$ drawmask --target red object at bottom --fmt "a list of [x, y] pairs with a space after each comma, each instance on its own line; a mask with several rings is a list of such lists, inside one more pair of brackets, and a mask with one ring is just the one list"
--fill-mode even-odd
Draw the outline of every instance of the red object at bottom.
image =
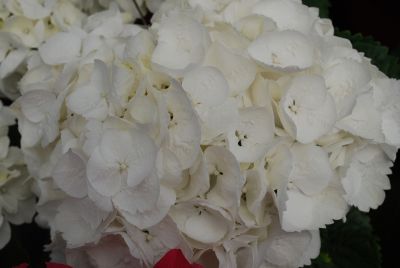
[[173, 249], [169, 251], [155, 264], [154, 268], [203, 268], [201, 265], [197, 264], [190, 264], [188, 260], [185, 257], [180, 249]]

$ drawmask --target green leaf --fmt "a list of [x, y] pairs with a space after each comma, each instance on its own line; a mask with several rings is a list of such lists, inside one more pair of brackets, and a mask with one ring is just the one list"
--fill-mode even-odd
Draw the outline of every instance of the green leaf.
[[312, 264], [309, 268], [377, 268], [381, 267], [381, 259], [380, 248], [377, 239], [373, 233], [373, 230], [368, 215], [356, 209], [353, 209], [348, 213], [346, 222], [338, 221], [331, 225], [326, 229], [321, 230], [321, 240], [322, 238], [321, 252], [320, 256], [314, 260]]
[[377, 66], [381, 71], [390, 77], [400, 79], [400, 62], [399, 57], [395, 54], [391, 53], [387, 47], [382, 45], [379, 41], [374, 40], [370, 35], [366, 37], [359, 33], [357, 34], [353, 34], [349, 31], [342, 31], [335, 28], [335, 35], [348, 39], [352, 42], [354, 48], [361, 52], [364, 52], [366, 57], [370, 58], [373, 64]]
[[315, 7], [319, 8], [319, 13], [320, 17], [324, 18], [328, 18], [329, 16], [329, 9], [331, 5], [329, 0], [303, 0], [303, 4], [304, 4], [311, 7]]

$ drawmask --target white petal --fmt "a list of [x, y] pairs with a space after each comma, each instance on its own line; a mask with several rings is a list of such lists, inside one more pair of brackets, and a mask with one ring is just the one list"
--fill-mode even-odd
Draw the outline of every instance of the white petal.
[[306, 194], [310, 195], [318, 193], [328, 186], [329, 181], [333, 179], [334, 173], [330, 165], [327, 153], [320, 147], [310, 144], [308, 145], [296, 144], [292, 146], [291, 151], [293, 155], [294, 165], [293, 169], [290, 175], [290, 180]]
[[255, 64], [250, 60], [240, 55], [234, 54], [227, 49], [219, 43], [215, 42], [210, 47], [207, 52], [207, 54], [204, 65], [212, 66], [220, 70], [225, 77], [229, 85], [230, 91], [230, 96], [236, 96], [242, 94], [251, 84], [255, 78], [257, 69]]
[[154, 67], [160, 69], [173, 76], [180, 76], [185, 71], [193, 65], [199, 64], [202, 60], [205, 54], [206, 49], [209, 43], [209, 38], [208, 33], [204, 26], [195, 20], [185, 15], [178, 15], [164, 19], [158, 30], [158, 43], [153, 53], [151, 61]]
[[230, 96], [226, 101], [219, 105], [212, 107], [206, 107], [198, 105], [195, 108], [198, 113], [201, 120], [202, 120], [201, 128], [201, 144], [212, 144], [212, 140], [219, 135], [233, 130], [238, 123], [239, 115], [238, 106], [236, 100]]
[[31, 91], [24, 95], [19, 98], [18, 102], [20, 103], [22, 112], [27, 119], [34, 123], [38, 123], [45, 120], [55, 112], [54, 105], [56, 98], [55, 94], [47, 91], [41, 90], [34, 90], [36, 91]]
[[82, 198], [87, 195], [87, 187], [86, 168], [86, 164], [82, 157], [70, 150], [60, 158], [53, 171], [53, 178], [57, 186], [66, 193], [71, 196], [77, 198]]
[[232, 153], [228, 150], [222, 147], [216, 146], [210, 146], [205, 150], [204, 155], [208, 168], [209, 174], [211, 175], [210, 179], [213, 186], [207, 194], [207, 199], [216, 204], [229, 210], [234, 214], [239, 206], [239, 203], [241, 194], [241, 190], [245, 182], [243, 177], [241, 176], [239, 164]]
[[188, 181], [186, 186], [178, 192], [178, 196], [179, 200], [183, 200], [184, 201], [189, 200], [197, 196], [204, 194], [210, 188], [209, 176], [207, 168], [204, 157], [202, 152], [200, 152], [196, 161], [193, 165], [189, 170], [187, 176]]
[[11, 229], [9, 223], [2, 217], [4, 216], [0, 216], [0, 249], [1, 249], [6, 246], [11, 238]]
[[269, 1], [260, 1], [253, 7], [253, 11], [255, 14], [259, 14], [272, 19], [276, 22], [278, 29], [283, 30], [289, 29], [294, 30], [300, 31], [307, 34], [310, 30], [314, 20], [316, 19], [316, 16], [312, 16], [312, 14], [309, 10], [308, 7], [296, 1], [288, 0], [271, 0]]
[[278, 32], [268, 32], [259, 37], [249, 46], [248, 51], [250, 56], [264, 67], [270, 67], [278, 70], [287, 72], [303, 70], [311, 67], [314, 61], [314, 50], [313, 45], [307, 37], [299, 32], [289, 30]]
[[266, 267], [300, 267], [307, 257], [308, 257], [307, 261], [311, 258], [315, 258], [319, 253], [320, 244], [318, 242], [319, 236], [314, 238], [312, 232], [305, 231], [301, 232], [294, 232], [288, 233], [281, 230], [278, 224], [274, 224], [269, 233], [267, 239], [260, 243], [259, 250], [259, 258], [264, 259], [270, 266]]
[[239, 162], [254, 162], [263, 156], [266, 152], [274, 136], [274, 132], [275, 126], [273, 113], [266, 108], [256, 107], [252, 107], [239, 110], [239, 124], [233, 131], [229, 132], [227, 137], [230, 151], [233, 153]]
[[334, 220], [339, 220], [345, 217], [349, 207], [343, 197], [344, 190], [336, 181], [319, 194], [311, 196], [308, 196], [297, 190], [288, 190], [287, 195], [288, 199], [285, 204], [286, 209], [282, 212], [281, 220], [282, 228], [286, 231], [290, 232], [308, 230], [317, 230], [320, 228], [325, 228], [327, 224], [332, 224]]
[[373, 94], [375, 106], [382, 114], [382, 130], [385, 137], [386, 142], [391, 145], [398, 147], [400, 146], [400, 116], [398, 116], [400, 109], [398, 105], [400, 98], [400, 84], [399, 80], [383, 78], [381, 79], [377, 79], [372, 83], [373, 87]]
[[91, 77], [89, 82], [86, 84], [78, 86], [66, 99], [67, 107], [72, 111], [88, 119], [95, 118], [93, 119], [103, 120], [107, 117], [108, 113], [108, 106], [107, 102], [105, 98], [111, 88], [109, 74], [107, 67], [104, 62], [96, 60], [93, 66]]
[[61, 32], [54, 35], [48, 39], [44, 44], [39, 47], [39, 53], [45, 63], [50, 65], [54, 65], [66, 63], [73, 61], [79, 57], [81, 49], [81, 41], [80, 37], [72, 33]]
[[109, 129], [111, 130], [106, 130], [102, 136], [99, 147], [100, 152], [106, 161], [112, 165], [124, 176], [127, 171], [127, 182], [128, 186], [132, 187], [137, 185], [153, 171], [155, 167], [157, 149], [151, 138], [141, 131], [136, 129], [126, 130], [119, 130]]
[[87, 173], [86, 173], [88, 180], [94, 189], [99, 193], [106, 196], [111, 196], [117, 193], [120, 189], [122, 182], [123, 176], [126, 176], [125, 172], [121, 174], [119, 168], [113, 163], [106, 160], [102, 154], [99, 147], [95, 148], [90, 157], [87, 164]]
[[323, 75], [325, 79], [327, 88], [335, 100], [338, 116], [338, 118], [342, 118], [347, 115], [350, 114], [354, 105], [357, 95], [363, 92], [367, 84], [371, 79], [367, 65], [348, 59], [344, 59], [336, 64], [326, 69]]
[[187, 169], [193, 164], [196, 159], [200, 149], [200, 125], [197, 116], [193, 109], [189, 100], [181, 87], [177, 83], [173, 81], [168, 91], [164, 94], [170, 119], [168, 128], [169, 130], [169, 149], [176, 155], [180, 162], [182, 169]]
[[162, 147], [157, 155], [157, 159], [156, 163], [158, 176], [161, 178], [162, 182], [170, 187], [175, 188], [181, 184], [183, 178], [182, 173], [182, 169], [180, 165], [179, 159], [169, 149]]
[[25, 59], [27, 55], [28, 54], [26, 50], [22, 49], [16, 49], [18, 50], [13, 50], [7, 55], [5, 59], [1, 61], [0, 68], [0, 78], [2, 79], [6, 77], [15, 71]]
[[216, 210], [210, 207], [201, 207], [188, 203], [182, 203], [177, 205], [172, 209], [171, 214], [172, 217], [177, 224], [179, 229], [189, 238], [204, 244], [214, 244], [223, 239], [227, 235], [230, 228], [227, 222], [227, 219]]
[[267, 154], [261, 163], [265, 171], [265, 174], [271, 188], [271, 189], [276, 190], [282, 189], [286, 186], [293, 168], [293, 156], [288, 145], [283, 143], [276, 146], [269, 150]]
[[301, 76], [295, 77], [286, 91], [280, 102], [280, 107], [281, 121], [287, 131], [301, 143], [309, 143], [317, 139], [331, 130], [336, 121], [336, 110], [334, 101], [332, 97], [327, 91], [323, 78], [315, 75], [305, 75]]
[[126, 218], [128, 222], [140, 228], [146, 228], [153, 225], [158, 222], [147, 222], [142, 219], [141, 213], [151, 210], [156, 208], [157, 202], [159, 198], [160, 191], [159, 178], [155, 174], [143, 180], [140, 184], [135, 187], [131, 188], [126, 188], [121, 191], [113, 198], [113, 202], [115, 206], [120, 212]]
[[88, 245], [86, 248], [85, 253], [89, 256], [90, 260], [96, 264], [96, 267], [101, 268], [111, 267], [116, 268], [122, 268], [135, 267], [142, 268], [138, 259], [134, 258], [130, 253], [128, 248], [121, 236], [113, 235], [109, 235], [102, 238], [98, 244], [92, 245]]
[[62, 203], [58, 209], [58, 213], [55, 218], [55, 225], [58, 231], [62, 233], [63, 238], [66, 240], [68, 245], [73, 247], [82, 245], [96, 240], [100, 238], [100, 234], [97, 230], [109, 214], [100, 210], [88, 199], [80, 200], [67, 200]]
[[40, 4], [39, 5], [39, 1], [23, 0], [18, 0], [19, 3], [23, 13], [27, 18], [34, 19], [42, 19], [50, 15], [51, 10], [47, 8]]
[[390, 182], [387, 175], [391, 173], [390, 167], [393, 165], [384, 152], [377, 146], [373, 145], [369, 145], [355, 153], [347, 170], [346, 170], [342, 179], [342, 184], [346, 192], [344, 197], [350, 205], [356, 205], [361, 211], [368, 212], [370, 208], [375, 209], [384, 202], [385, 194], [384, 190], [390, 189]]
[[213, 67], [199, 67], [187, 73], [184, 77], [182, 84], [183, 89], [188, 93], [192, 101], [196, 104], [204, 104], [210, 106], [214, 106], [222, 103], [228, 96], [229, 92], [229, 88], [228, 84], [223, 75], [219, 70]]
[[357, 99], [355, 106], [351, 114], [340, 121], [336, 124], [336, 126], [357, 136], [372, 140], [376, 142], [384, 142], [384, 136], [381, 128], [382, 122], [382, 114], [374, 107], [373, 94], [372, 92], [361, 94]]

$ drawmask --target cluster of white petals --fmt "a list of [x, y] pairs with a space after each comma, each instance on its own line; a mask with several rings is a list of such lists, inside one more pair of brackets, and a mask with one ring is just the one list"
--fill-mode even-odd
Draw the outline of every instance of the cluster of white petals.
[[8, 127], [15, 124], [15, 118], [11, 110], [7, 107], [3, 106], [3, 104], [0, 100], [0, 250], [10, 241], [11, 233], [10, 223], [18, 225], [25, 223], [30, 223], [35, 213], [35, 197], [31, 190], [31, 181], [30, 179], [23, 161], [23, 156], [19, 148], [10, 145], [10, 140], [8, 136]]
[[[51, 229], [53, 258], [79, 268], [119, 267], [152, 267], [169, 249], [180, 248], [188, 259], [202, 264], [208, 268], [294, 268], [309, 264], [319, 254], [320, 244], [319, 229], [345, 217], [351, 205], [367, 212], [380, 206], [390, 185], [388, 175], [400, 144], [400, 81], [387, 78], [361, 53], [353, 49], [349, 41], [335, 36], [330, 20], [319, 18], [317, 9], [307, 7], [298, 0], [167, 0], [159, 6], [161, 1], [136, 1], [156, 12], [148, 29], [131, 23], [139, 15], [131, 0], [70, 1], [58, 0], [40, 1], [8, 0], [1, 6], [0, 73], [2, 92], [11, 88], [16, 99], [10, 108], [18, 119], [22, 153], [38, 199], [36, 222]], [[3, 173], [12, 174], [8, 147], [8, 138], [0, 139], [0, 179], [0, 209], [6, 212], [0, 220], [0, 248], [7, 220], [13, 222], [3, 201]], [[18, 82], [17, 91], [13, 87], [12, 79]]]

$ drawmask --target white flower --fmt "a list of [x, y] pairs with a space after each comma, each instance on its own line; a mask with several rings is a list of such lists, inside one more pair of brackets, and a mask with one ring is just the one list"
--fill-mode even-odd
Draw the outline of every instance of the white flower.
[[323, 78], [315, 75], [305, 75], [295, 77], [280, 100], [280, 118], [283, 125], [289, 134], [301, 143], [309, 143], [317, 139], [331, 130], [336, 121], [336, 110], [334, 101], [332, 97], [327, 91]]
[[[44, 44], [39, 47], [39, 52], [41, 57], [46, 64], [53, 65], [61, 64], [73, 61], [77, 59], [80, 55], [81, 49], [81, 38], [73, 33], [67, 33], [61, 32], [54, 35], [47, 40]], [[59, 52], [62, 51], [62, 53]]]
[[0, 36], [0, 78], [2, 79], [6, 77], [15, 72], [18, 67], [22, 64], [28, 55], [28, 51], [25, 47], [20, 45], [9, 35], [3, 32]]
[[71, 196], [77, 198], [82, 198], [86, 196], [88, 191], [87, 187], [86, 168], [86, 161], [80, 155], [70, 150], [60, 158], [53, 171], [53, 178], [58, 187], [66, 193]]
[[210, 143], [213, 138], [220, 134], [232, 129], [237, 120], [237, 106], [235, 102], [232, 98], [228, 98], [230, 90], [227, 82], [221, 71], [214, 67], [207, 66], [194, 69], [186, 74], [182, 82], [182, 87], [187, 93], [201, 121], [202, 133], [202, 144]]
[[297, 187], [304, 193], [308, 195], [312, 195], [318, 193], [328, 186], [329, 182], [334, 178], [334, 172], [330, 165], [327, 153], [321, 148], [317, 146], [309, 144], [310, 145], [294, 144], [291, 148], [291, 152], [293, 155], [293, 168], [289, 176], [289, 181]]
[[108, 72], [107, 67], [104, 62], [100, 61], [95, 61], [93, 67], [91, 76], [89, 81], [82, 85], [77, 86], [77, 87], [66, 99], [67, 105], [71, 111], [80, 115], [88, 119], [92, 118], [99, 120], [103, 120], [107, 117], [108, 113], [108, 104], [107, 99], [111, 86]]
[[124, 225], [126, 229], [126, 234], [125, 232], [121, 234], [126, 243], [130, 249], [131, 255], [143, 262], [145, 266], [154, 265], [169, 249], [180, 248], [187, 256], [189, 260], [191, 257], [186, 243], [177, 228], [176, 224], [172, 221], [170, 217], [165, 217], [161, 222], [154, 226], [141, 230], [125, 222]]
[[57, 208], [58, 212], [55, 218], [55, 227], [59, 230], [69, 246], [73, 247], [85, 245], [85, 243], [98, 241], [101, 237], [100, 229], [105, 228], [106, 219], [109, 215], [109, 213], [98, 209], [93, 202], [86, 198], [82, 200], [78, 199], [67, 199]]
[[313, 45], [306, 35], [296, 31], [290, 30], [284, 30], [286, 31], [274, 32], [267, 32], [259, 37], [249, 46], [248, 51], [249, 55], [256, 61], [264, 67], [268, 67], [287, 72], [292, 72], [306, 69], [312, 66], [314, 62], [314, 49]]
[[220, 104], [228, 97], [229, 93], [229, 87], [227, 82], [225, 78], [221, 72], [217, 68], [211, 67], [201, 67], [189, 72], [185, 75], [182, 84], [183, 89], [187, 92], [192, 101], [196, 105], [215, 106]]
[[200, 247], [206, 247], [215, 245], [222, 241], [228, 235], [231, 230], [232, 220], [231, 216], [222, 209], [213, 205], [210, 203], [202, 201], [189, 202], [181, 203], [171, 208], [170, 215], [176, 223], [180, 231], [196, 245]]
[[213, 66], [221, 71], [228, 83], [230, 90], [230, 96], [237, 96], [243, 94], [245, 90], [249, 87], [254, 80], [257, 73], [256, 64], [242, 55], [235, 54], [231, 52], [225, 47], [217, 42], [214, 42], [209, 48], [207, 52], [206, 58], [204, 64], [209, 66]]
[[138, 185], [151, 174], [155, 167], [156, 153], [156, 148], [153, 142], [147, 135], [136, 129], [124, 130], [114, 130], [110, 129], [105, 131], [97, 147], [96, 147], [88, 160], [87, 167], [87, 176], [89, 181], [96, 191], [107, 196], [112, 196], [118, 192], [125, 183], [131, 187]]
[[44, 39], [44, 26], [43, 21], [39, 20], [38, 21], [32, 20], [22, 16], [13, 16], [9, 18], [11, 19], [6, 20], [3, 29], [4, 31], [16, 36], [18, 39], [24, 46], [29, 47], [37, 48], [41, 44]]
[[81, 27], [83, 19], [86, 17], [82, 11], [75, 6], [71, 2], [64, 0], [60, 0], [62, 1], [57, 1], [55, 5], [52, 9], [51, 21], [54, 25], [63, 30], [67, 31], [75, 27]]
[[294, 30], [302, 32], [307, 34], [311, 29], [312, 25], [317, 18], [317, 16], [312, 12], [310, 8], [304, 5], [300, 1], [286, 0], [269, 0], [265, 1], [259, 1], [253, 8], [253, 12], [264, 16], [270, 18], [275, 21], [279, 30]]
[[17, 15], [22, 15], [30, 19], [41, 19], [47, 17], [50, 13], [50, 9], [44, 5], [43, 6], [43, 1], [31, 0], [9, 0], [11, 1], [6, 1], [6, 5], [9, 10], [13, 13]]
[[311, 263], [310, 259], [318, 257], [321, 242], [318, 231], [314, 231], [292, 232], [288, 233], [280, 229], [279, 225], [275, 223], [270, 229], [268, 238], [260, 243], [258, 247], [258, 263], [257, 268], [261, 263], [265, 265], [260, 267], [289, 267], [292, 268], [301, 267], [304, 265], [310, 265]]
[[194, 163], [200, 150], [200, 138], [201, 134], [199, 121], [191, 105], [190, 101], [184, 92], [181, 86], [174, 81], [171, 81], [171, 83], [163, 94], [166, 104], [166, 111], [164, 111], [164, 116], [169, 116], [168, 125], [168, 147], [176, 156], [179, 159], [182, 169], [187, 169]]
[[367, 89], [367, 85], [371, 78], [371, 77], [368, 71], [368, 66], [365, 65], [350, 59], [341, 59], [335, 64], [329, 67], [325, 70], [323, 75], [329, 92], [333, 97], [335, 101], [338, 117], [338, 119], [342, 118], [347, 115], [350, 114], [358, 95]]
[[0, 213], [0, 249], [1, 249], [8, 243], [11, 238], [11, 230], [10, 226], [3, 216]]
[[207, 198], [212, 204], [217, 205], [231, 211], [232, 214], [236, 214], [240, 203], [241, 190], [245, 181], [240, 172], [239, 164], [232, 153], [228, 150], [222, 147], [216, 146], [210, 146], [205, 150], [204, 155], [210, 177], [210, 189], [207, 194]]
[[339, 121], [336, 125], [339, 128], [349, 132], [355, 135], [363, 138], [372, 140], [379, 143], [385, 140], [383, 132], [381, 127], [382, 125], [382, 114], [378, 110], [374, 103], [373, 92], [368, 92], [360, 95], [356, 100], [356, 102], [351, 114]]
[[239, 162], [254, 162], [265, 154], [274, 136], [274, 132], [275, 128], [273, 114], [268, 109], [259, 107], [252, 107], [250, 108], [246, 108], [239, 110], [239, 124], [233, 130], [228, 133], [227, 137], [229, 148]]
[[60, 101], [54, 93], [42, 90], [33, 90], [20, 97], [15, 104], [20, 106], [21, 111], [21, 115], [18, 116], [19, 122], [19, 130], [22, 135], [21, 143], [23, 147], [31, 147], [40, 142], [43, 147], [54, 141], [58, 135], [59, 131], [59, 127], [58, 123], [61, 105]]
[[82, 247], [70, 249], [69, 248], [65, 249], [65, 256], [67, 264], [76, 268], [105, 268], [109, 267], [122, 268], [127, 268], [132, 267], [143, 268], [140, 260], [132, 256], [126, 243], [120, 235], [107, 235], [101, 239], [98, 243], [89, 244]]
[[[314, 195], [307, 195], [295, 188], [291, 189], [286, 192], [287, 200], [284, 205], [286, 210], [281, 213], [282, 229], [289, 231], [318, 230], [319, 228], [323, 228], [327, 225], [333, 223], [333, 220], [339, 220], [345, 217], [348, 210], [348, 206], [345, 199], [343, 197], [344, 192], [338, 179], [336, 177], [330, 184], [329, 186], [319, 193]], [[301, 210], [301, 214], [297, 213]]]
[[241, 219], [245, 222], [246, 226], [250, 227], [261, 226], [266, 224], [265, 218], [266, 196], [268, 188], [268, 181], [262, 175], [261, 170], [251, 170], [246, 173], [246, 182], [243, 188], [242, 193], [241, 200], [241, 204], [239, 212]]
[[210, 42], [210, 38], [204, 26], [195, 20], [185, 15], [177, 15], [177, 16], [166, 18], [160, 22], [158, 33], [158, 42], [152, 56], [152, 62], [153, 66], [173, 76], [180, 76], [189, 69], [200, 63], [205, 55], [208, 46]]
[[384, 190], [390, 189], [390, 182], [387, 175], [391, 173], [390, 167], [392, 167], [392, 163], [381, 149], [375, 145], [368, 145], [356, 151], [352, 157], [346, 169], [344, 169], [344, 175], [342, 178], [342, 182], [345, 193], [344, 197], [349, 204], [357, 206], [362, 211], [368, 212], [372, 208], [374, 209], [381, 205], [385, 197], [385, 193]]
[[377, 110], [382, 113], [382, 126], [381, 124], [382, 131], [385, 137], [385, 142], [393, 146], [400, 147], [400, 123], [398, 114], [400, 110], [399, 102], [400, 98], [400, 82], [397, 80], [384, 78], [375, 80], [372, 84], [373, 86], [373, 92], [374, 104]]
[[[0, 8], [2, 32], [0, 36], [0, 89], [4, 95], [17, 99], [10, 108], [0, 105], [0, 248], [9, 240], [10, 224], [29, 222], [37, 211], [36, 223], [50, 229], [52, 256], [59, 260], [65, 255], [67, 262], [76, 268], [151, 267], [171, 248], [180, 248], [188, 260], [202, 263], [205, 267], [236, 268], [296, 268], [310, 263], [319, 253], [320, 243], [318, 229], [344, 218], [351, 204], [365, 212], [383, 203], [385, 189], [390, 187], [387, 176], [400, 144], [400, 105], [399, 82], [384, 75], [361, 53], [352, 48], [350, 41], [334, 36], [331, 20], [318, 18], [318, 9], [305, 7], [299, 0], [197, 0], [137, 1], [140, 9], [158, 9], [149, 28], [131, 24], [140, 15], [130, 0], [47, 0], [7, 0]], [[11, 146], [7, 134], [9, 126], [15, 123], [16, 116], [21, 136], [21, 150]]]

